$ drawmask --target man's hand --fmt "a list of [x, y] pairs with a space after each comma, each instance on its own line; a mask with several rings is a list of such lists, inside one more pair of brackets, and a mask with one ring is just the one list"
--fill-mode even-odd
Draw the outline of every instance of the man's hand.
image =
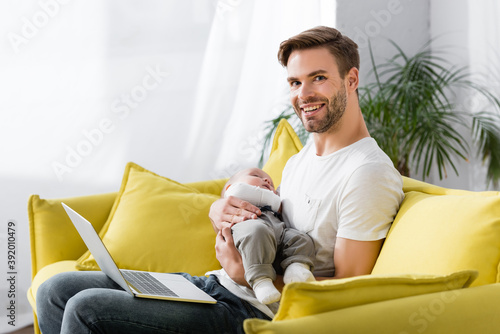
[[255, 219], [262, 214], [261, 213], [260, 209], [246, 201], [230, 196], [231, 197], [218, 199], [210, 206], [209, 217], [212, 223], [215, 232], [220, 232], [223, 228], [230, 227], [234, 224], [250, 219]]
[[260, 209], [246, 201], [231, 196], [227, 198], [222, 198], [214, 202], [210, 208], [209, 217], [212, 223], [214, 229], [217, 234], [215, 247], [216, 251], [216, 257], [228, 275], [237, 283], [241, 285], [249, 286], [244, 277], [245, 272], [243, 267], [241, 255], [235, 247], [231, 231], [231, 227], [235, 224], [250, 219], [255, 219], [262, 214]]
[[215, 247], [216, 253], [216, 257], [229, 276], [237, 283], [245, 286], [250, 287], [244, 277], [245, 272], [243, 267], [241, 255], [235, 247], [230, 227], [224, 227], [217, 234]]

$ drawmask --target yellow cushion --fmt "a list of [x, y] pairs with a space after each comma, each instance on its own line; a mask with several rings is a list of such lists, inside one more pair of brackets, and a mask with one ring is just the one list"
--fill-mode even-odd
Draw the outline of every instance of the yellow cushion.
[[433, 334], [451, 333], [456, 334], [485, 333], [497, 333], [500, 326], [500, 305], [498, 301], [500, 297], [500, 284], [493, 284], [484, 286], [426, 294], [351, 307], [290, 320], [273, 322], [257, 319], [247, 319], [244, 323], [245, 333], [250, 334], [260, 333], [265, 334], [301, 334], [305, 333], [324, 334], [366, 333], [375, 334], [385, 334], [389, 333], [402, 334], [418, 333]]
[[498, 192], [475, 192], [446, 189], [434, 186], [421, 182], [409, 182], [405, 181], [406, 196], [391, 228], [380, 255], [371, 274], [416, 273], [424, 273], [440, 275], [466, 269], [473, 269], [479, 272], [478, 278], [473, 285], [479, 285], [497, 282], [499, 278], [500, 244], [500, 196]]
[[220, 179], [201, 181], [189, 183], [185, 183], [186, 186], [193, 188], [202, 193], [211, 194], [215, 195], [220, 196], [222, 190], [224, 186], [228, 179], [224, 179]]
[[28, 209], [30, 228], [31, 255], [32, 271], [32, 278], [40, 270], [47, 265], [56, 262], [64, 260], [77, 260], [87, 249], [85, 245], [61, 205], [61, 201], [63, 201], [86, 217], [93, 224], [95, 229], [99, 231], [106, 221], [108, 217], [116, 197], [117, 193], [110, 193], [106, 194], [102, 194], [61, 199], [42, 199], [37, 195], [32, 195], [29, 200]]
[[403, 275], [379, 276], [367, 275], [343, 279], [335, 279], [315, 282], [299, 283], [292, 283], [285, 286], [280, 307], [273, 321], [287, 320], [344, 308], [392, 299], [442, 291], [458, 289], [469, 286], [477, 276], [477, 271], [462, 271], [444, 276], [420, 275]]
[[264, 171], [270, 175], [276, 188], [280, 185], [282, 177], [282, 172], [289, 158], [300, 151], [303, 147], [302, 143], [291, 126], [286, 119], [282, 119], [278, 125], [275, 133], [271, 150], [270, 156], [263, 168]]
[[[200, 193], [195, 189], [158, 175], [130, 162], [126, 167], [121, 187], [114, 205], [106, 223], [100, 233], [101, 238], [120, 268], [162, 272], [185, 272], [195, 275], [203, 275], [207, 270], [219, 269], [220, 265], [215, 257], [215, 234], [208, 216], [209, 207], [218, 197], [217, 195]], [[81, 270], [98, 270], [97, 264], [88, 250], [77, 262], [77, 268]]]

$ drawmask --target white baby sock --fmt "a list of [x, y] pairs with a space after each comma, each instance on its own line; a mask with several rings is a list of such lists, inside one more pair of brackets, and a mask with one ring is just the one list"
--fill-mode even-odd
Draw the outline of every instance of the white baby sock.
[[310, 266], [300, 263], [291, 263], [286, 269], [284, 273], [284, 277], [283, 279], [285, 284], [293, 282], [302, 282], [315, 281], [314, 276], [310, 270]]
[[253, 285], [253, 289], [257, 298], [261, 303], [266, 304], [270, 304], [276, 302], [280, 300], [281, 294], [275, 287], [272, 280], [269, 278], [260, 278], [255, 281]]

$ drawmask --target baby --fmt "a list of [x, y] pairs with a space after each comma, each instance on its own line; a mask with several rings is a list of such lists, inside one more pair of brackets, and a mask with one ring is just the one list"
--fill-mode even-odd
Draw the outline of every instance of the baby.
[[279, 301], [281, 294], [275, 287], [273, 282], [277, 276], [272, 263], [279, 264], [284, 271], [284, 283], [316, 280], [311, 272], [315, 253], [313, 241], [308, 235], [297, 230], [285, 227], [285, 223], [280, 220], [281, 201], [274, 187], [272, 180], [269, 175], [259, 168], [249, 168], [241, 171], [232, 176], [226, 184], [223, 191], [223, 197], [233, 196], [249, 202], [261, 209], [262, 215], [256, 219], [243, 221], [232, 226], [232, 230], [234, 242], [242, 257], [246, 280], [253, 289], [258, 300], [264, 304], [268, 304]]

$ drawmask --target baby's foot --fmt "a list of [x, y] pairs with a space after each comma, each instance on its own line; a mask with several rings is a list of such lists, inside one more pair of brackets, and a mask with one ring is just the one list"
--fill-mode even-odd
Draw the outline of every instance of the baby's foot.
[[280, 300], [281, 294], [275, 287], [272, 280], [269, 278], [262, 278], [256, 280], [253, 285], [253, 289], [255, 293], [257, 298], [261, 303], [266, 304], [270, 304], [276, 302]]
[[309, 266], [305, 264], [299, 263], [292, 263], [285, 269], [283, 281], [286, 284], [293, 282], [302, 282], [315, 281], [314, 275], [312, 273]]

